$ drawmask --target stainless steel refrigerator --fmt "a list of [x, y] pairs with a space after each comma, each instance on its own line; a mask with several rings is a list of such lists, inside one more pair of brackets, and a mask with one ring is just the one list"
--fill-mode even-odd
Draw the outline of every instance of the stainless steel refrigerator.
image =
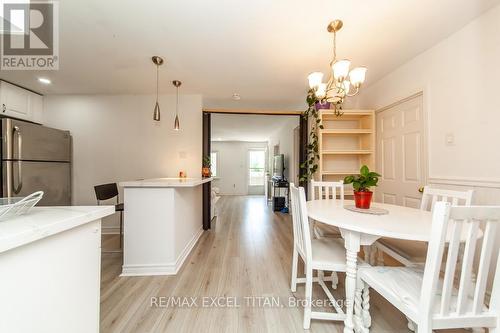
[[71, 139], [69, 131], [62, 131], [23, 121], [6, 118], [2, 118], [1, 135], [2, 140], [1, 149], [2, 197], [10, 197], [25, 196], [37, 191], [44, 191], [44, 196], [38, 205], [46, 206], [59, 205], [71, 205]]

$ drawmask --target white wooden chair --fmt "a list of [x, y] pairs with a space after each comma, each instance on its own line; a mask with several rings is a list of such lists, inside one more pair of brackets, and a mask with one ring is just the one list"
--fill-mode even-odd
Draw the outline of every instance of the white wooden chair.
[[[451, 202], [452, 205], [471, 206], [474, 190], [460, 191], [432, 188], [425, 185], [422, 197], [420, 208], [420, 210], [424, 210], [433, 211], [436, 202], [439, 201]], [[381, 266], [384, 265], [383, 253], [387, 254], [402, 264], [409, 267], [423, 266], [423, 258], [413, 258], [402, 250], [393, 246], [382, 239], [373, 244], [378, 253], [377, 260], [377, 264]], [[372, 258], [369, 262], [373, 265], [375, 264], [374, 259], [375, 252], [372, 252]]]
[[[369, 300], [368, 287], [372, 288], [385, 298], [416, 324], [419, 333], [430, 333], [432, 329], [477, 328], [488, 327], [490, 333], [500, 333], [500, 267], [499, 244], [495, 243], [496, 229], [500, 223], [500, 207], [476, 206], [468, 207], [452, 206], [447, 202], [437, 202], [434, 207], [431, 234], [424, 271], [408, 267], [359, 267], [358, 272], [358, 281], [355, 300], [355, 321], [360, 332], [367, 332], [371, 322], [367, 306]], [[466, 234], [465, 249], [458, 287], [457, 289], [454, 285], [460, 242]], [[488, 307], [485, 303], [485, 294], [489, 274], [493, 277], [493, 287]], [[480, 225], [484, 225], [484, 234], [479, 254], [475, 253]], [[478, 259], [477, 284], [473, 284], [471, 280], [475, 255]], [[443, 254], [448, 243], [447, 257], [443, 263]], [[444, 271], [443, 279], [439, 278], [442, 266]], [[492, 270], [496, 262], [496, 272]]]
[[[343, 206], [344, 198], [344, 185], [342, 180], [337, 182], [327, 181], [317, 181], [311, 180], [311, 200], [331, 200], [336, 203], [336, 200], [341, 200], [340, 201]], [[341, 238], [340, 231], [336, 228], [319, 224], [314, 223], [313, 228], [314, 234], [316, 238], [328, 237], [335, 238]]]
[[[304, 318], [303, 325], [304, 329], [309, 329], [310, 325], [311, 319], [334, 320], [345, 320], [345, 314], [327, 287], [325, 283], [330, 278], [325, 278], [319, 273], [323, 271], [342, 272], [346, 272], [346, 255], [343, 243], [335, 239], [311, 239], [311, 235], [310, 226], [307, 213], [305, 193], [303, 188], [298, 188], [290, 183], [291, 204], [294, 240], [291, 285], [292, 292], [296, 291], [297, 283], [305, 283], [305, 295]], [[318, 282], [326, 294], [337, 313], [327, 312], [312, 311], [312, 282]], [[306, 278], [298, 278], [297, 271], [299, 255], [304, 262]], [[313, 270], [318, 270], [318, 276], [313, 278]]]

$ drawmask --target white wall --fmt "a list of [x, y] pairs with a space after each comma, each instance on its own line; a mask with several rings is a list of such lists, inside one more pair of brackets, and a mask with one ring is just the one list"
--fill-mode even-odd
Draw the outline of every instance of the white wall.
[[294, 135], [293, 131], [295, 127], [299, 126], [299, 117], [295, 116], [285, 118], [286, 123], [281, 127], [279, 131], [273, 133], [269, 139], [269, 149], [270, 159], [272, 162], [272, 157], [274, 154], [274, 146], [279, 144], [280, 154], [285, 154], [285, 176], [289, 181], [293, 181], [294, 177], [291, 176], [298, 173], [298, 166], [295, 166], [293, 162], [294, 146]]
[[[181, 169], [185, 171], [189, 177], [201, 177], [202, 131], [202, 101], [199, 95], [180, 95], [180, 118], [181, 130], [177, 132], [173, 130], [175, 103], [175, 95], [160, 95], [161, 122], [157, 123], [152, 120], [155, 97], [150, 95], [72, 95], [70, 96], [45, 96], [44, 109], [44, 124], [51, 127], [70, 130], [73, 140], [73, 205], [87, 205], [96, 203], [93, 186], [98, 184], [143, 178], [166, 177], [176, 177]], [[117, 226], [116, 216], [105, 222], [104, 227]]]
[[[429, 50], [421, 54], [377, 82], [363, 89], [357, 101], [358, 107], [378, 109], [423, 90], [424, 99], [424, 111], [427, 115], [427, 134], [429, 155], [428, 182], [437, 187], [457, 189], [473, 188], [475, 192], [474, 204], [485, 205], [500, 205], [500, 155], [497, 147], [500, 118], [500, 98], [499, 89], [500, 67], [499, 63], [500, 55], [500, 6], [496, 6]], [[445, 137], [451, 134], [455, 139], [454, 145], [446, 145]], [[500, 229], [497, 235], [497, 244], [500, 244]]]
[[248, 150], [252, 148], [267, 148], [268, 142], [253, 142], [231, 141], [211, 141], [211, 150], [218, 152], [218, 178], [213, 182], [213, 186], [218, 187], [221, 195], [248, 195]]
[[[500, 166], [500, 155], [495, 152], [494, 144], [498, 139], [497, 134], [500, 121], [500, 98], [499, 89], [500, 67], [498, 63], [500, 56], [500, 6], [497, 6], [432, 48], [405, 64], [377, 82], [362, 90], [358, 102], [358, 106], [378, 109], [423, 90], [424, 100], [424, 108], [428, 119], [429, 175], [431, 181], [436, 180], [458, 181], [471, 180], [500, 186], [500, 177], [498, 173]], [[455, 137], [455, 144], [451, 146], [446, 145], [445, 138], [448, 133]]]

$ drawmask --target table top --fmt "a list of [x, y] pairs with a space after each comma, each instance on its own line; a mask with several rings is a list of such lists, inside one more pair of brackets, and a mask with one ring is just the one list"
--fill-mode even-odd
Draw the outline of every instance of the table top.
[[[432, 221], [432, 214], [427, 211], [401, 206], [378, 203], [372, 203], [372, 206], [385, 209], [390, 212], [385, 215], [377, 215], [358, 213], [345, 209], [341, 204], [340, 200], [336, 200], [335, 203], [331, 200], [314, 200], [307, 202], [308, 216], [316, 221], [344, 229], [371, 235], [407, 240], [422, 241], [429, 241]], [[355, 201], [349, 200], [344, 200], [344, 206], [353, 205]]]

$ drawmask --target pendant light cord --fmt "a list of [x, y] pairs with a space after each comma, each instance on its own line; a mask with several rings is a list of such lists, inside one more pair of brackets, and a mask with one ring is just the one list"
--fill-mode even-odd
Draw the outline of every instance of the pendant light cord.
[[333, 46], [333, 63], [336, 59], [336, 31], [334, 31]]
[[176, 116], [178, 116], [178, 112], [179, 98], [179, 88], [177, 85], [176, 90]]
[[158, 100], [159, 86], [159, 65], [157, 65], [157, 69], [156, 82], [157, 83], [156, 86], [156, 101], [158, 104]]

